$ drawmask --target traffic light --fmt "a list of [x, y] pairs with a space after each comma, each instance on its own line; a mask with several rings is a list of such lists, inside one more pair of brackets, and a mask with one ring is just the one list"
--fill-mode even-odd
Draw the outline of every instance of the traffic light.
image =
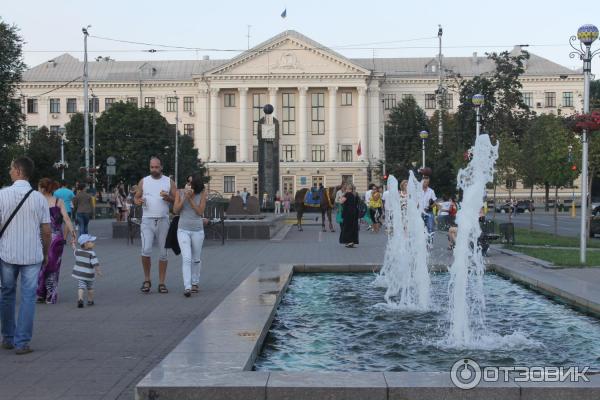
[[577, 164], [576, 166], [575, 164], [571, 166], [571, 170], [573, 171], [577, 171]]
[[388, 177], [388, 175], [384, 175], [383, 178], [384, 181], [387, 181]]

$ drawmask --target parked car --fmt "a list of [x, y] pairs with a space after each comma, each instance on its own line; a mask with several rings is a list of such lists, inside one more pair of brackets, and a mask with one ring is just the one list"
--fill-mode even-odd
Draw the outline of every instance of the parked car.
[[590, 221], [589, 237], [593, 239], [596, 235], [600, 235], [600, 213], [596, 212], [591, 218]]
[[535, 211], [535, 207], [534, 203], [530, 200], [523, 200], [517, 202], [516, 209], [517, 213], [523, 213], [533, 211]]
[[596, 217], [596, 216], [600, 217], [600, 205], [593, 207], [591, 213], [592, 217]]
[[508, 213], [512, 212], [513, 208], [510, 202], [506, 202], [506, 203], [500, 205], [496, 207], [496, 211], [500, 213]]

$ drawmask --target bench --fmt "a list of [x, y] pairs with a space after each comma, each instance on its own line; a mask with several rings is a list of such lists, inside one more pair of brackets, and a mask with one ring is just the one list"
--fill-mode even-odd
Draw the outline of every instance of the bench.
[[226, 203], [219, 201], [209, 200], [206, 205], [204, 217], [208, 219], [208, 225], [205, 226], [205, 238], [221, 239], [222, 245], [226, 244], [225, 243], [225, 207]]
[[481, 248], [482, 254], [483, 256], [487, 256], [487, 252], [489, 248], [490, 243], [500, 239], [501, 236], [495, 232], [495, 221], [483, 219], [485, 220], [480, 221], [480, 225], [482, 233], [478, 239], [478, 244]]

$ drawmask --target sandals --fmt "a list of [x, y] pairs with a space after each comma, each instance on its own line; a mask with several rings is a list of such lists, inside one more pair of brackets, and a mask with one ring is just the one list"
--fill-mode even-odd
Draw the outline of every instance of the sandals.
[[191, 287], [191, 293], [197, 293], [199, 292], [199, 288], [198, 285], [194, 284]]
[[190, 297], [191, 295], [191, 290], [189, 289], [185, 289], [184, 292], [184, 296], [186, 297]]
[[158, 292], [162, 294], [164, 294], [168, 293], [168, 290], [165, 284], [159, 284], [158, 287]]
[[151, 286], [151, 282], [149, 281], [144, 281], [140, 289], [142, 293], [149, 293], [150, 291]]

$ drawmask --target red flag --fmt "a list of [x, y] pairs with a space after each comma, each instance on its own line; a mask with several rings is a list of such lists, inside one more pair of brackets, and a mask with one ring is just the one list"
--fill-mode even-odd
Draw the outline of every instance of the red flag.
[[362, 154], [361, 142], [359, 140], [359, 143], [357, 149], [357, 156], [361, 156]]

